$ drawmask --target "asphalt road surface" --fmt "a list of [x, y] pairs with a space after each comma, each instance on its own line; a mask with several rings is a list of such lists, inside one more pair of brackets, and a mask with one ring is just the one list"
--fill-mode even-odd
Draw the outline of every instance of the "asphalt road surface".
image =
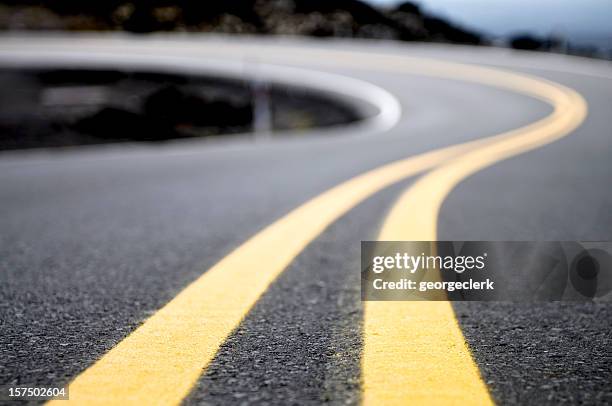
[[[0, 40], [0, 60], [3, 66], [107, 64], [194, 73], [222, 72], [230, 76], [246, 75], [323, 90], [370, 105], [371, 113], [362, 122], [344, 127], [283, 134], [256, 141], [250, 134], [225, 139], [9, 152], [0, 153], [0, 386], [70, 386], [70, 397], [75, 403], [218, 404], [374, 404], [447, 402], [517, 404], [603, 404], [612, 402], [612, 307], [607, 300], [579, 303], [438, 303], [419, 305], [391, 302], [380, 308], [360, 301], [360, 241], [388, 236], [409, 240], [612, 240], [612, 68], [608, 63], [568, 57], [483, 48], [359, 42], [188, 37], [5, 37]], [[411, 226], [393, 231], [397, 213]]]

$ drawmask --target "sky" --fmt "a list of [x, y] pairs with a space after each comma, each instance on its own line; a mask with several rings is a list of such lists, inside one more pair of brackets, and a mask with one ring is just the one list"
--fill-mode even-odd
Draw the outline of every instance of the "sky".
[[[612, 0], [412, 0], [431, 13], [442, 16], [462, 25], [480, 30], [494, 36], [506, 36], [526, 32], [541, 35], [547, 35], [551, 33], [560, 34], [579, 44], [586, 44], [590, 43], [608, 50], [612, 49]], [[373, 4], [384, 6], [391, 6], [402, 1], [392, 0], [365, 0]]]

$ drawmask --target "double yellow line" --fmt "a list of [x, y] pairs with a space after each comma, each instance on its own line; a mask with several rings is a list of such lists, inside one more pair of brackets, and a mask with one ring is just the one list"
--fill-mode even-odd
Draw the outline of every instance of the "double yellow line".
[[[380, 167], [343, 183], [312, 199], [258, 233], [236, 249], [192, 283], [104, 356], [78, 376], [70, 385], [70, 401], [79, 404], [139, 404], [158, 405], [179, 404], [211, 362], [224, 341], [240, 323], [267, 288], [303, 249], [337, 219], [358, 204], [387, 186], [427, 170], [433, 169], [404, 194], [392, 210], [379, 238], [394, 240], [435, 240], [438, 209], [446, 195], [458, 182], [478, 170], [506, 158], [551, 142], [567, 134], [579, 125], [586, 115], [586, 103], [577, 93], [560, 85], [523, 75], [486, 68], [412, 58], [381, 56], [376, 62], [380, 69], [463, 80], [516, 91], [548, 102], [555, 108], [552, 114], [529, 126], [485, 139], [428, 152]], [[366, 303], [365, 310], [363, 368], [363, 402], [375, 404], [415, 402], [454, 401], [485, 403], [490, 401], [448, 303]], [[352, 66], [364, 55], [344, 53], [342, 61]], [[364, 54], [370, 61], [373, 55]]]

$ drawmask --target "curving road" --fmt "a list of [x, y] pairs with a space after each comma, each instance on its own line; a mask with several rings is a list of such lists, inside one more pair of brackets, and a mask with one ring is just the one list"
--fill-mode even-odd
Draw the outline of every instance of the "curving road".
[[608, 62], [496, 49], [389, 43], [210, 37], [36, 36], [0, 38], [0, 63], [6, 67], [38, 64], [136, 66], [191, 73], [214, 72], [229, 75], [252, 75], [332, 93], [368, 105], [371, 114], [360, 123], [344, 127], [281, 136], [258, 142], [248, 135], [222, 140], [179, 141], [167, 144], [91, 147], [51, 151], [7, 152], [0, 154], [0, 386], [47, 386], [71, 383], [70, 397], [75, 403], [226, 404], [392, 403], [445, 401], [511, 404], [604, 404], [612, 401], [612, 308], [608, 302], [520, 304], [483, 302], [423, 305], [389, 302], [382, 308], [360, 302], [359, 277], [360, 241], [380, 239], [503, 240], [612, 240], [612, 114], [612, 70]]

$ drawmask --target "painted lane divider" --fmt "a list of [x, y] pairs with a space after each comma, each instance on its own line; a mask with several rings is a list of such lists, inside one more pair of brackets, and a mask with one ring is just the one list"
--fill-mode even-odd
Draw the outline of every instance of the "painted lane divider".
[[[70, 402], [81, 404], [178, 404], [186, 396], [225, 340], [239, 324], [265, 290], [297, 255], [329, 225], [360, 202], [392, 184], [441, 164], [479, 147], [492, 146], [521, 134], [528, 138], [532, 136], [532, 129], [542, 127], [544, 132], [557, 131], [568, 126], [557, 123], [562, 117], [554, 114], [523, 129], [476, 141], [437, 150], [389, 164], [356, 177], [316, 197], [275, 222], [247, 241], [198, 278], [99, 360], [74, 379], [70, 386]], [[415, 58], [408, 58], [407, 64], [394, 67], [405, 72], [459, 79], [510, 89], [549, 101], [556, 107], [557, 100], [549, 100], [547, 95], [537, 91], [531, 91], [531, 86], [543, 83], [535, 79], [496, 70], [426, 60], [420, 67], [412, 63]], [[364, 397], [366, 401], [377, 398], [370, 381], [366, 378]], [[449, 314], [443, 309], [442, 314], [435, 312], [430, 313], [431, 321], [440, 320]], [[371, 368], [372, 364], [364, 363], [364, 368]], [[366, 357], [371, 346], [366, 348]]]
[[[123, 405], [130, 404], [165, 405], [178, 404], [186, 396], [224, 341], [239, 324], [266, 289], [294, 258], [330, 224], [357, 204], [385, 187], [430, 168], [466, 150], [471, 146], [458, 146], [435, 151], [387, 165], [352, 179], [318, 196], [261, 231], [227, 256], [187, 287], [114, 348], [76, 378], [70, 385], [70, 402], [77, 404]], [[63, 400], [58, 400], [60, 406], [67, 403]]]

